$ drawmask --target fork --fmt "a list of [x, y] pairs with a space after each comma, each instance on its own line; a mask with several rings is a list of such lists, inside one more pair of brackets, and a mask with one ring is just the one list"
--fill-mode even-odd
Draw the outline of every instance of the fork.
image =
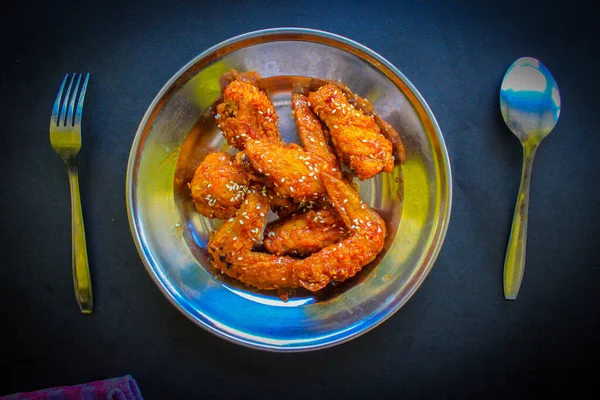
[[[88, 72], [79, 91], [82, 75], [72, 74], [65, 94], [64, 89], [70, 74], [65, 75], [56, 98], [51, 117], [50, 128], [50, 140], [52, 147], [66, 164], [70, 185], [71, 207], [72, 251], [72, 270], [75, 294], [81, 313], [91, 315], [93, 307], [92, 291], [82, 211], [76, 162], [81, 146], [81, 124], [83, 103], [89, 79]], [[76, 81], [74, 88], [72, 84]]]

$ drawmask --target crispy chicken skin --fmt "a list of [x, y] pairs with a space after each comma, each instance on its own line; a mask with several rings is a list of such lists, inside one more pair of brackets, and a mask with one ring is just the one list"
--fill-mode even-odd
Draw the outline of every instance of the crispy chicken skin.
[[380, 129], [373, 116], [368, 116], [350, 104], [339, 88], [332, 84], [328, 84], [313, 92], [309, 93], [308, 99], [311, 103], [311, 107], [318, 117], [326, 124], [329, 129], [335, 151], [342, 162], [350, 166], [356, 172], [359, 179], [364, 180], [372, 177], [382, 171], [391, 172], [394, 166], [394, 162], [392, 144], [381, 134]]
[[251, 139], [266, 139], [278, 142], [280, 138], [277, 126], [277, 117], [272, 103], [265, 93], [252, 84], [241, 81], [235, 80], [226, 87], [223, 93], [223, 102], [217, 106], [218, 124], [229, 145], [243, 150], [246, 142]]
[[325, 247], [337, 242], [345, 236], [348, 232], [339, 215], [331, 205], [317, 209], [313, 209], [303, 212], [293, 214], [288, 218], [278, 220], [268, 224], [265, 230], [264, 246], [271, 254], [282, 255], [307, 256]]
[[207, 155], [196, 170], [193, 179], [189, 185], [196, 210], [203, 215], [212, 218], [226, 219], [233, 217], [244, 200], [250, 181], [250, 177], [232, 161], [229, 155], [219, 152], [215, 152]]
[[224, 273], [245, 283], [261, 289], [269, 289], [303, 287], [311, 291], [320, 290], [332, 281], [343, 281], [355, 275], [367, 264], [372, 261], [383, 248], [385, 235], [385, 224], [379, 215], [362, 202], [356, 192], [345, 183], [326, 173], [322, 173], [322, 179], [334, 206], [350, 233], [347, 237], [303, 259], [256, 252], [252, 248], [264, 224], [266, 216], [263, 211], [268, 205], [268, 198], [256, 190], [251, 190], [233, 219], [227, 221], [215, 233], [207, 245], [212, 259], [212, 263]]
[[339, 178], [341, 174], [339, 163], [334, 153], [329, 146], [325, 130], [321, 122], [309, 106], [308, 98], [301, 94], [292, 93], [292, 107], [300, 139], [305, 150], [320, 157], [330, 165], [330, 169], [334, 176]]
[[313, 200], [326, 194], [326, 189], [319, 175], [321, 171], [331, 172], [329, 164], [313, 154], [307, 152], [294, 143], [286, 146], [282, 144], [264, 140], [251, 140], [246, 143], [245, 154], [254, 170], [265, 177], [271, 182], [274, 191], [282, 196], [291, 198], [296, 202], [308, 200]]

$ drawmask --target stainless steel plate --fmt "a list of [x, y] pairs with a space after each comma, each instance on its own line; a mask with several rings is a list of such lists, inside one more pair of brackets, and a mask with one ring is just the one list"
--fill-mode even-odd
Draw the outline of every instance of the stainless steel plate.
[[[248, 33], [218, 44], [195, 58], [172, 77], [157, 95], [142, 120], [132, 146], [127, 173], [127, 207], [133, 238], [147, 270], [159, 288], [178, 309], [197, 324], [224, 338], [249, 347], [278, 351], [314, 350], [345, 342], [373, 328], [396, 312], [420, 286], [434, 263], [445, 236], [451, 208], [451, 177], [450, 166], [442, 135], [433, 115], [418, 91], [393, 65], [366, 47], [343, 37], [320, 31], [291, 28], [281, 28]], [[403, 166], [360, 184], [361, 197], [386, 219], [388, 230], [386, 247], [376, 260], [353, 279], [315, 294], [300, 290], [293, 291], [288, 302], [281, 301], [275, 292], [253, 290], [217, 272], [208, 262], [206, 246], [210, 232], [216, 228], [218, 221], [205, 218], [195, 213], [190, 199], [174, 183], [176, 166], [185, 138], [194, 131], [200, 153], [226, 149], [224, 140], [215, 128], [198, 130], [200, 116], [219, 96], [219, 76], [233, 68], [242, 71], [255, 70], [264, 77], [299, 76], [341, 80], [356, 93], [369, 99], [378, 113], [400, 133], [407, 152], [407, 161]], [[295, 127], [290, 115], [290, 95], [293, 85], [275, 85], [268, 91], [277, 109], [282, 136], [288, 141], [297, 141]]]

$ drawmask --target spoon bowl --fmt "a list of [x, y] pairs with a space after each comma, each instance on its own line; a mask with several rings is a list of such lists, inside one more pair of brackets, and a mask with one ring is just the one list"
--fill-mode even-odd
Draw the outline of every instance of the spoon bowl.
[[530, 57], [518, 58], [508, 69], [502, 83], [500, 93], [500, 107], [503, 118], [507, 126], [519, 139], [523, 146], [523, 165], [520, 185], [506, 255], [504, 269], [504, 294], [506, 299], [515, 300], [519, 291], [523, 277], [525, 262], [529, 193], [532, 166], [536, 151], [540, 143], [554, 128], [559, 118], [561, 103], [559, 91], [556, 82], [548, 69], [537, 59]]

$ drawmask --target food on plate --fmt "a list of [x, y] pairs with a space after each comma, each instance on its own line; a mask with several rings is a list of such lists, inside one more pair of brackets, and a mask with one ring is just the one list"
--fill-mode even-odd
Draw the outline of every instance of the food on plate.
[[316, 291], [323, 288], [333, 280], [341, 282], [355, 275], [367, 264], [372, 261], [383, 248], [386, 229], [385, 223], [380, 216], [367, 205], [361, 201], [359, 196], [348, 184], [323, 172], [321, 177], [327, 189], [327, 193], [344, 224], [351, 231], [346, 238], [334, 243], [303, 259], [257, 252], [252, 249], [262, 230], [266, 217], [264, 211], [268, 206], [268, 197], [262, 195], [258, 189], [251, 190], [235, 217], [228, 220], [217, 230], [207, 245], [214, 265], [224, 273], [245, 283], [261, 289], [270, 289], [302, 287], [311, 291]]
[[328, 139], [329, 133], [322, 123], [310, 108], [310, 104], [306, 96], [300, 94], [292, 93], [292, 107], [299, 137], [305, 150], [321, 158], [330, 165], [330, 170], [334, 176], [341, 177], [341, 169], [336, 156], [330, 148]]
[[[403, 162], [405, 155], [397, 132], [377, 115], [368, 101], [354, 94], [342, 83], [308, 78], [302, 93], [292, 93], [291, 106], [301, 144], [282, 142], [277, 123], [278, 119], [272, 102], [263, 90], [264, 82], [257, 73], [231, 71], [221, 76], [222, 96], [215, 104], [215, 120], [228, 144], [240, 151], [212, 152], [201, 161], [188, 185], [196, 210], [206, 217], [226, 220], [211, 236], [207, 246], [212, 264], [224, 274], [259, 289], [304, 288], [310, 291], [320, 290], [333, 281], [341, 282], [355, 275], [382, 251], [386, 234], [386, 225], [382, 218], [361, 199], [353, 178], [368, 179], [381, 172], [390, 172], [394, 166], [394, 153], [398, 162]], [[270, 212], [276, 213], [279, 218], [266, 224]]]
[[308, 98], [315, 113], [328, 127], [335, 151], [343, 163], [347, 164], [356, 172], [359, 179], [364, 180], [372, 177], [381, 171], [392, 172], [394, 165], [394, 161], [392, 144], [382, 135], [374, 117], [365, 114], [350, 104], [342, 92], [333, 84], [328, 84], [309, 94]]
[[234, 80], [225, 89], [223, 95], [224, 101], [217, 106], [217, 114], [218, 124], [229, 145], [243, 150], [247, 141], [251, 139], [266, 139], [279, 141], [279, 132], [277, 126], [277, 117], [272, 103], [265, 93], [252, 84], [238, 80]]
[[263, 175], [273, 186], [274, 191], [282, 196], [291, 198], [297, 201], [314, 200], [325, 195], [326, 191], [319, 175], [319, 171], [328, 171], [332, 168], [323, 160], [313, 154], [307, 152], [294, 143], [287, 145], [280, 143], [263, 140], [251, 140], [246, 143], [245, 154], [254, 170]]
[[342, 239], [348, 232], [340, 216], [331, 205], [327, 204], [321, 207], [293, 214], [289, 217], [268, 223], [264, 232], [264, 246], [270, 253], [278, 255], [291, 255], [303, 257], [307, 256]]
[[230, 156], [224, 153], [218, 152], [207, 155], [196, 170], [193, 178], [189, 185], [192, 197], [196, 210], [203, 215], [212, 218], [226, 219], [233, 216], [244, 200], [247, 192], [250, 179], [246, 172], [241, 169], [232, 161]]

